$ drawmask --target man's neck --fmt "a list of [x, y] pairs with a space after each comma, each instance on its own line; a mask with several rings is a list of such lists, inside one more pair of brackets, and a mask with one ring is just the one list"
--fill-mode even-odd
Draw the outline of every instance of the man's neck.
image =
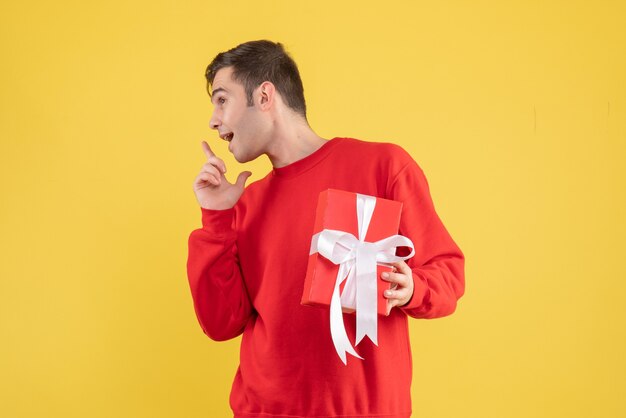
[[313, 153], [321, 147], [328, 140], [318, 136], [309, 126], [305, 121], [293, 121], [293, 123], [284, 124], [283, 126], [277, 126], [276, 133], [273, 139], [267, 154], [274, 168], [283, 167], [301, 159]]

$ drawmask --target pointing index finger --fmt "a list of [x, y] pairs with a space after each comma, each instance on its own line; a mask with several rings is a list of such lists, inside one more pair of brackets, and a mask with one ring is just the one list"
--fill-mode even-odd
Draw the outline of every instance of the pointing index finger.
[[215, 155], [211, 149], [206, 141], [202, 141], [202, 146], [203, 150], [207, 157], [208, 158], [215, 156]]

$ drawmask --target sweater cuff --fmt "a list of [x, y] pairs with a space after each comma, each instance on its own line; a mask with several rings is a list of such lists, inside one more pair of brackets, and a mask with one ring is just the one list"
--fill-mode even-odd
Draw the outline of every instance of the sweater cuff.
[[406, 305], [400, 306], [401, 309], [406, 310], [412, 310], [420, 307], [423, 303], [425, 297], [428, 291], [428, 287], [426, 282], [414, 271], [412, 275], [414, 283], [414, 289], [412, 297]]
[[208, 209], [200, 207], [202, 216], [202, 229], [212, 233], [221, 235], [234, 231], [233, 223], [235, 212], [234, 207], [232, 208], [222, 210]]

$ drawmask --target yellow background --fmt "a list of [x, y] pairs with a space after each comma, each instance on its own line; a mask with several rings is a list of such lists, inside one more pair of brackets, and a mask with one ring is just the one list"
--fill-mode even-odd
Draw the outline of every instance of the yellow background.
[[228, 395], [237, 365], [240, 338], [217, 344], [203, 334], [195, 316], [185, 270], [188, 234], [200, 225], [200, 212], [191, 185], [205, 159], [199, 142], [206, 138], [227, 164], [231, 181], [242, 170], [250, 168], [256, 181], [271, 168], [266, 157], [241, 167], [207, 124], [212, 110], [205, 88], [204, 69], [215, 54], [245, 41], [266, 38], [282, 42], [300, 66], [312, 128], [323, 137], [344, 136], [402, 144], [426, 172], [437, 211], [466, 256], [467, 290], [454, 315], [437, 320], [410, 320], [414, 362], [413, 407], [415, 417], [626, 417], [626, 306], [625, 236], [626, 136], [626, 5], [621, 1], [413, 2], [314, 1], [223, 2], [118, 1], [4, 1], [0, 7], [1, 64], [0, 75], [0, 238], [0, 417], [229, 417]]

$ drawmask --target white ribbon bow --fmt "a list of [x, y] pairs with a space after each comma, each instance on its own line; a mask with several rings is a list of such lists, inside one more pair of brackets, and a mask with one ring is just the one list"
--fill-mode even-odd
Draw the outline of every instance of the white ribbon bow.
[[[377, 262], [382, 264], [408, 259], [414, 255], [414, 246], [409, 238], [399, 235], [393, 235], [375, 242], [364, 242], [376, 203], [376, 198], [368, 195], [356, 194], [356, 199], [359, 239], [348, 232], [326, 229], [313, 236], [311, 245], [310, 254], [318, 253], [340, 267], [339, 268], [330, 305], [330, 325], [332, 339], [337, 352], [343, 363], [347, 365], [346, 352], [362, 360], [352, 346], [345, 330], [342, 313], [342, 306], [355, 309], [357, 330], [355, 347], [367, 335], [373, 343], [377, 345]], [[411, 248], [411, 254], [401, 257], [395, 255], [395, 248], [403, 246]], [[343, 280], [347, 280], [340, 298], [339, 292], [340, 286]]]

